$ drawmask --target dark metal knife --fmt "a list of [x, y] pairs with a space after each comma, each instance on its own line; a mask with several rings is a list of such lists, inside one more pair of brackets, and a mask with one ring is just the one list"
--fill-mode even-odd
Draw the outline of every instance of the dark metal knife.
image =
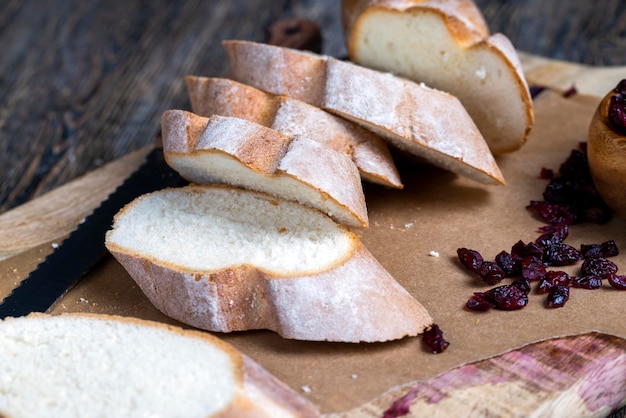
[[182, 185], [183, 181], [179, 174], [169, 167], [165, 161], [162, 148], [157, 146], [148, 155], [145, 162], [129, 177], [65, 239], [57, 249], [53, 252], [25, 279], [19, 285], [0, 305], [0, 318], [23, 316], [33, 312], [45, 312], [73, 287], [107, 252], [104, 244], [105, 234], [110, 227], [114, 216], [122, 207], [140, 195], [167, 187]]

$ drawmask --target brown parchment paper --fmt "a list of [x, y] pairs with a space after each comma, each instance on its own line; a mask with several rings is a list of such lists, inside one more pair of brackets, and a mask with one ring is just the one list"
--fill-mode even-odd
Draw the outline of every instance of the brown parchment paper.
[[[408, 338], [394, 342], [370, 344], [342, 344], [286, 340], [267, 330], [218, 335], [254, 359], [283, 381], [320, 406], [323, 413], [345, 411], [376, 398], [391, 388], [417, 380], [428, 379], [457, 366], [500, 354], [548, 338], [598, 331], [626, 338], [625, 306], [626, 294], [608, 287], [593, 291], [572, 288], [570, 300], [563, 309], [548, 310], [544, 306], [546, 296], [531, 294], [529, 306], [520, 311], [475, 313], [462, 309], [472, 292], [488, 288], [460, 267], [456, 257], [457, 247], [468, 247], [478, 250], [489, 260], [502, 250], [508, 250], [517, 240], [530, 241], [538, 237], [537, 228], [544, 224], [524, 208], [530, 200], [539, 200], [547, 181], [537, 178], [541, 167], [556, 169], [578, 143], [586, 140], [588, 124], [600, 98], [576, 96], [565, 100], [559, 93], [546, 91], [535, 100], [536, 126], [528, 143], [518, 152], [496, 158], [508, 183], [505, 187], [483, 186], [428, 166], [401, 167], [405, 190], [389, 190], [368, 184], [365, 188], [371, 227], [360, 234], [366, 246], [403, 286], [426, 306], [450, 342], [449, 350], [436, 356], [424, 350], [420, 338]], [[108, 257], [101, 263], [53, 309], [53, 313], [82, 311], [100, 313], [112, 313], [177, 324], [153, 307], [117, 262]], [[626, 221], [614, 218], [608, 225], [572, 225], [567, 243], [577, 247], [582, 243], [598, 243], [613, 238], [623, 253], [612, 260], [626, 271]], [[46, 247], [34, 249], [2, 265], [7, 276], [15, 275], [14, 284], [50, 250]], [[564, 269], [578, 275], [580, 264]]]

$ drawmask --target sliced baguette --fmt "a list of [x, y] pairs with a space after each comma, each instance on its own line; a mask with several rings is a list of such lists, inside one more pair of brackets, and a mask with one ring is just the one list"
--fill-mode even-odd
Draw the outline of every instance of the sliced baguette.
[[318, 409], [311, 403], [279, 381], [258, 364], [229, 345], [205, 332], [187, 330], [154, 322], [106, 315], [67, 314], [58, 316], [35, 314], [26, 317], [0, 320], [0, 416], [9, 418], [30, 417], [118, 417], [145, 416], [202, 418], [211, 417], [320, 417]]
[[492, 152], [498, 154], [517, 150], [526, 142], [534, 123], [533, 105], [517, 53], [508, 38], [501, 34], [490, 35], [482, 14], [472, 0], [342, 0], [342, 15], [349, 56], [352, 62], [372, 68], [393, 73], [450, 93], [459, 98], [485, 138]]
[[273, 95], [229, 79], [188, 76], [186, 82], [192, 110], [196, 115], [208, 117], [214, 115], [234, 117], [249, 120], [278, 131], [289, 136], [303, 136], [323, 144], [339, 152], [344, 152], [351, 156], [364, 180], [394, 188], [403, 188], [392, 156], [383, 140], [369, 131], [301, 101], [282, 96]]
[[286, 136], [274, 130], [250, 121], [231, 117], [213, 116], [206, 118], [181, 110], [169, 110], [162, 115], [162, 131], [164, 152], [167, 163], [192, 183], [201, 184], [220, 182], [261, 191], [319, 209], [340, 223], [357, 228], [364, 228], [368, 226], [367, 208], [358, 169], [350, 157], [302, 136]]
[[106, 234], [106, 246], [134, 279], [151, 302], [166, 315], [197, 328], [218, 332], [258, 329], [270, 329], [286, 338], [317, 341], [368, 342], [392, 340], [420, 333], [433, 322], [425, 308], [394, 280], [361, 243], [357, 236], [322, 213], [294, 202], [275, 199], [266, 194], [220, 185], [202, 186], [192, 185], [184, 188], [168, 189], [143, 196], [128, 205], [116, 215], [112, 229]]
[[376, 133], [397, 147], [425, 159], [435, 165], [485, 184], [505, 184], [504, 179], [484, 139], [459, 101], [452, 95], [387, 74], [325, 56], [258, 43], [243, 41], [224, 41], [223, 45], [229, 58], [233, 75], [236, 80], [273, 94], [284, 95], [306, 102], [352, 121]]

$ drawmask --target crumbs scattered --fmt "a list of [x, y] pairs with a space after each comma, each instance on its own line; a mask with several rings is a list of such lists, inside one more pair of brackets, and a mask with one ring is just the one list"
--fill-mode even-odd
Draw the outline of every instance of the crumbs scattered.
[[79, 300], [81, 303], [88, 303], [90, 302], [86, 299], [82, 297], [80, 297]]
[[439, 257], [440, 255], [441, 254], [437, 251], [431, 250], [428, 254], [429, 256], [434, 257]]
[[352, 374], [351, 377], [354, 381], [355, 380], [358, 378], [358, 375], [356, 374]]
[[59, 244], [55, 242], [54, 241], [51, 245], [53, 249], [57, 249], [59, 248]]
[[481, 66], [475, 73], [478, 78], [482, 80], [484, 80], [485, 79], [487, 75], [487, 71], [485, 67], [483, 66]]
[[414, 223], [412, 222], [407, 223], [405, 224], [405, 228], [408, 228], [406, 229], [413, 227], [414, 225]]
[[301, 387], [302, 392], [307, 393], [311, 393], [312, 389], [311, 388], [309, 385], [305, 385]]

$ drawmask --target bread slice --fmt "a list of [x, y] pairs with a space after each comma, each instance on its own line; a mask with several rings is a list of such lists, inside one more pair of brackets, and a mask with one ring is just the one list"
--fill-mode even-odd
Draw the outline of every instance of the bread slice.
[[414, 298], [381, 266], [353, 233], [320, 212], [294, 202], [275, 199], [267, 194], [220, 185], [192, 186], [164, 190], [143, 196], [126, 206], [116, 215], [112, 229], [106, 234], [106, 246], [133, 278], [152, 303], [166, 315], [194, 327], [217, 332], [263, 329], [273, 330], [285, 338], [316, 341], [367, 342], [392, 340], [421, 333], [433, 321], [426, 309]]
[[106, 315], [69, 314], [57, 315], [34, 314], [26, 317], [10, 318], [0, 321], [0, 417], [129, 417], [133, 416], [186, 417], [316, 417], [321, 415], [314, 405], [279, 381], [259, 365], [229, 345], [205, 332], [187, 330], [154, 322]]
[[276, 130], [288, 136], [304, 136], [340, 152], [350, 155], [357, 166], [363, 179], [375, 183], [394, 188], [403, 188], [393, 159], [384, 141], [369, 131], [301, 101], [282, 96], [273, 95], [229, 79], [186, 76], [186, 83], [193, 113], [207, 117], [215, 115], [243, 118]]
[[181, 110], [169, 110], [162, 115], [162, 131], [164, 152], [167, 163], [192, 183], [201, 184], [218, 182], [236, 185], [268, 193], [319, 209], [340, 223], [357, 228], [364, 228], [368, 226], [367, 208], [358, 169], [350, 157], [302, 136], [287, 136], [253, 122], [237, 118], [216, 116], [206, 118]]
[[448, 92], [459, 98], [485, 138], [492, 152], [498, 154], [517, 150], [525, 143], [534, 124], [533, 106], [529, 91], [516, 51], [507, 37], [501, 34], [490, 35], [482, 14], [472, 0], [343, 0], [342, 5], [343, 21], [349, 56], [353, 62], [382, 71], [388, 71]]
[[492, 184], [504, 184], [504, 179], [486, 143], [474, 123], [457, 98], [449, 94], [387, 74], [325, 56], [258, 43], [243, 41], [223, 41], [229, 59], [233, 76], [236, 80], [273, 94], [288, 96], [308, 103], [350, 120], [376, 133], [397, 147], [425, 159], [434, 165], [483, 183]]

